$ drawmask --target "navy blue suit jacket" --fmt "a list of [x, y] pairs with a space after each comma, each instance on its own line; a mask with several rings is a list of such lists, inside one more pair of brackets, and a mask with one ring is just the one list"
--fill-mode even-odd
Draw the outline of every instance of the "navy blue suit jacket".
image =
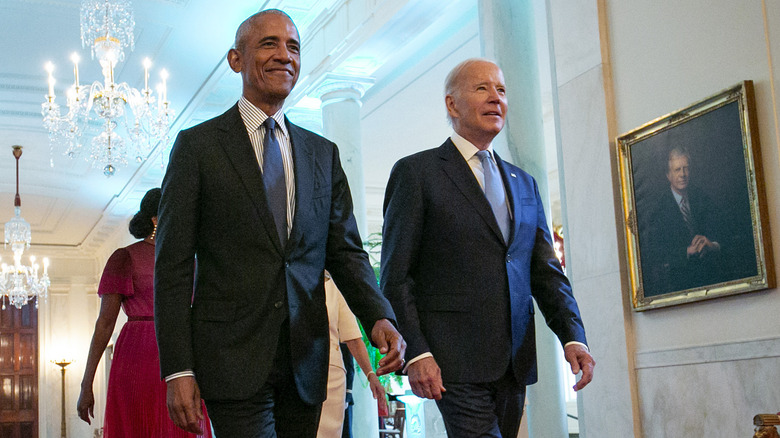
[[533, 296], [550, 326], [562, 343], [573, 341], [587, 343], [577, 304], [555, 254], [536, 183], [529, 174], [495, 156], [506, 188], [513, 219], [509, 244], [505, 243], [489, 204], [473, 173], [453, 143], [448, 139], [442, 146], [401, 159], [392, 170], [385, 197], [381, 279], [382, 290], [393, 306], [400, 330], [407, 343], [406, 360], [431, 351], [440, 368], [444, 382], [486, 382], [498, 380], [511, 366], [520, 384], [531, 384], [537, 380]]
[[305, 403], [320, 403], [326, 396], [329, 339], [323, 272], [329, 270], [351, 308], [367, 328], [382, 318], [394, 319], [391, 307], [377, 289], [376, 280], [360, 238], [352, 210], [352, 200], [335, 144], [287, 121], [294, 161], [296, 206], [290, 237], [285, 247], [281, 247], [271, 213], [267, 205], [261, 171], [237, 106], [220, 116], [178, 134], [162, 186], [156, 247], [155, 292], [155, 317], [162, 375], [193, 369], [204, 399], [246, 399], [256, 394], [270, 372], [282, 322], [289, 317], [292, 364], [298, 391]]

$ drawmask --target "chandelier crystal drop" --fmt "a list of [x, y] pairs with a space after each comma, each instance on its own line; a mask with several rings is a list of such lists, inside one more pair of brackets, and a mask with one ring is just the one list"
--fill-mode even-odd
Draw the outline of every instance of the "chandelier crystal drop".
[[[148, 58], [144, 60], [144, 89], [138, 90], [124, 82], [115, 83], [114, 72], [117, 64], [125, 60], [123, 48], [134, 49], [134, 18], [130, 0], [82, 0], [80, 22], [82, 47], [90, 47], [93, 60], [97, 57], [101, 67], [103, 80], [94, 82], [90, 85], [80, 84], [78, 69], [80, 58], [76, 52], [70, 57], [74, 65], [74, 83], [66, 90], [67, 113], [63, 115], [60, 106], [55, 102], [54, 85], [54, 66], [50, 61], [45, 67], [48, 74], [48, 92], [42, 105], [43, 125], [48, 130], [52, 157], [50, 164], [54, 166], [53, 155], [54, 149], [62, 149], [63, 154], [70, 157], [83, 156], [108, 177], [112, 176], [120, 166], [127, 165], [129, 155], [138, 163], [143, 162], [157, 144], [168, 145], [170, 125], [175, 115], [167, 99], [167, 70], [160, 71], [161, 82], [155, 95], [149, 87], [149, 70], [152, 64]], [[91, 137], [89, 145], [85, 147], [85, 137]]]
[[15, 216], [5, 224], [4, 233], [4, 249], [10, 244], [13, 254], [13, 264], [2, 263], [0, 274], [0, 301], [2, 301], [2, 310], [6, 310], [6, 302], [20, 309], [34, 297], [36, 309], [41, 298], [46, 301], [50, 280], [48, 276], [48, 270], [49, 262], [47, 258], [43, 258], [43, 270], [41, 278], [39, 274], [40, 267], [36, 261], [35, 256], [30, 256], [30, 266], [22, 265], [22, 256], [25, 249], [29, 249], [31, 241], [31, 225], [21, 217], [21, 204], [19, 192], [19, 159], [22, 153], [22, 146], [13, 146], [13, 153], [16, 160], [16, 179], [17, 189], [14, 201]]

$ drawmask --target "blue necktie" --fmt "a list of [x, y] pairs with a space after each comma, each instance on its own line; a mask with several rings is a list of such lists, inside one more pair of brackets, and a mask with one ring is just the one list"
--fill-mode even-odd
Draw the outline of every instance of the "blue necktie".
[[484, 190], [486, 197], [490, 204], [504, 239], [504, 242], [508, 242], [509, 232], [509, 217], [506, 196], [501, 176], [496, 165], [492, 159], [489, 151], [485, 150], [476, 153], [482, 163], [484, 178]]
[[272, 117], [268, 117], [263, 124], [266, 129], [265, 136], [263, 142], [263, 179], [269, 206], [272, 213], [282, 247], [286, 245], [287, 237], [287, 192], [285, 178], [284, 167], [279, 144], [276, 138], [275, 132], [276, 122]]

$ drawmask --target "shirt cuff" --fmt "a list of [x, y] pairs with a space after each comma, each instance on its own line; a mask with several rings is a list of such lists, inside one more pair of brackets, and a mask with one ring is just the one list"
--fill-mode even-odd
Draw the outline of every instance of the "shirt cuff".
[[576, 341], [569, 341], [571, 342], [567, 342], [564, 346], [564, 348], [569, 345], [579, 345], [583, 346], [586, 350], [586, 351], [590, 352], [589, 348], [586, 344]]
[[178, 372], [165, 377], [165, 382], [167, 383], [175, 379], [183, 377], [195, 377], [195, 373], [191, 370], [183, 370], [185, 371]]
[[430, 357], [432, 358], [433, 357], [432, 353], [428, 352], [419, 355], [407, 362], [402, 371], [403, 374], [407, 374], [408, 367], [412, 364], [422, 359]]

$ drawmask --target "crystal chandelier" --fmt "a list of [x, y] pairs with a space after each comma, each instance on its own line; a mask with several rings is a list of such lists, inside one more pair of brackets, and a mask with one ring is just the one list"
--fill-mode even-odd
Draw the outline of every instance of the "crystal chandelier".
[[[80, 60], [78, 54], [74, 53], [71, 58], [74, 64], [74, 83], [66, 90], [67, 114], [61, 115], [60, 106], [55, 103], [53, 65], [50, 61], [45, 66], [48, 75], [48, 93], [42, 106], [43, 124], [48, 131], [52, 156], [55, 148], [64, 148], [63, 153], [71, 158], [81, 154], [97, 168], [101, 168], [106, 176], [112, 176], [120, 165], [127, 165], [127, 156], [134, 156], [137, 162], [143, 162], [154, 147], [161, 141], [164, 146], [169, 141], [168, 131], [175, 112], [169, 108], [167, 97], [167, 72], [163, 69], [160, 74], [162, 82], [157, 89], [157, 98], [149, 87], [149, 69], [152, 63], [147, 57], [144, 61], [144, 88], [140, 91], [124, 83], [114, 83], [114, 72], [116, 65], [124, 60], [123, 46], [134, 50], [134, 17], [129, 0], [83, 0], [81, 4], [80, 21], [82, 46], [91, 48], [92, 59], [97, 57], [102, 69], [103, 81], [96, 81], [89, 85], [79, 83], [78, 64]], [[100, 126], [100, 132], [91, 137], [88, 154], [83, 152], [82, 137], [90, 136], [89, 129], [91, 125]], [[126, 135], [130, 142], [129, 146], [122, 135]]]
[[30, 266], [23, 265], [21, 259], [25, 248], [29, 248], [31, 240], [31, 225], [21, 217], [21, 204], [19, 192], [19, 159], [22, 154], [22, 146], [13, 146], [13, 154], [16, 160], [16, 193], [14, 201], [15, 216], [5, 224], [4, 234], [5, 236], [4, 247], [10, 244], [14, 255], [12, 265], [2, 264], [2, 270], [0, 274], [0, 300], [2, 300], [2, 310], [6, 310], [6, 300], [12, 305], [20, 309], [34, 297], [36, 309], [38, 308], [39, 298], [43, 298], [45, 303], [50, 282], [48, 275], [49, 262], [47, 258], [43, 258], [43, 274], [39, 279], [38, 272], [40, 268], [34, 256], [30, 256]]

